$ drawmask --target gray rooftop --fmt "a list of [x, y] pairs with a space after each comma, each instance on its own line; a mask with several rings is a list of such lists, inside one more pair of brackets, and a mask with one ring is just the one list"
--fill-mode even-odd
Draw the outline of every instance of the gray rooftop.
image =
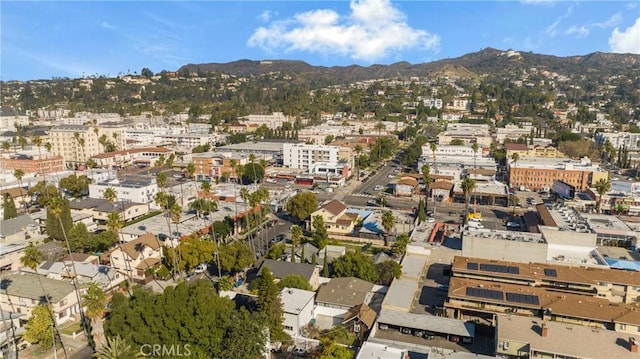
[[383, 309], [380, 314], [377, 322], [402, 327], [410, 327], [414, 329], [418, 329], [438, 333], [456, 335], [464, 337], [475, 337], [475, 324], [471, 322], [466, 322], [455, 319], [428, 315], [409, 313]]
[[316, 302], [325, 303], [352, 307], [356, 305], [364, 303], [367, 304], [370, 302], [372, 296], [373, 284], [363, 280], [353, 277], [346, 277], [342, 278], [334, 278], [329, 282], [322, 285], [317, 292]]
[[299, 314], [302, 310], [310, 301], [313, 302], [315, 296], [315, 292], [294, 288], [283, 288], [280, 294], [284, 313]]
[[0, 291], [7, 294], [37, 300], [43, 300], [43, 293], [40, 281], [52, 303], [57, 303], [74, 291], [74, 288], [71, 282], [52, 279], [34, 274], [24, 273], [19, 274], [15, 274], [0, 276]]
[[25, 214], [8, 220], [4, 220], [0, 222], [0, 235], [5, 236], [9, 236], [18, 233], [22, 232], [28, 228], [28, 227], [32, 227], [34, 229], [38, 228], [38, 224], [27, 214]]
[[603, 329], [595, 329], [590, 327], [550, 321], [546, 322], [549, 334], [543, 338], [539, 333], [539, 327], [542, 323], [541, 319], [514, 315], [509, 316], [503, 315], [498, 315], [496, 329], [499, 340], [517, 341], [529, 345], [530, 350], [577, 358], [638, 358], [638, 353], [631, 352], [628, 348], [627, 340], [632, 337], [640, 341], [640, 336]]
[[219, 147], [216, 148], [216, 152], [233, 151], [254, 152], [260, 152], [283, 153], [283, 146], [284, 142], [252, 142], [250, 143], [245, 143], [231, 144]]
[[418, 282], [413, 279], [407, 279], [399, 278], [393, 280], [385, 296], [382, 304], [383, 308], [392, 309], [409, 312], [411, 308], [415, 294], [418, 290]]
[[107, 203], [109, 203], [106, 199], [100, 198], [99, 199], [93, 198], [85, 198], [83, 199], [76, 200], [68, 202], [71, 209], [79, 210], [86, 209], [92, 209], [98, 207]]
[[402, 261], [402, 277], [408, 279], [416, 280], [420, 280], [427, 261], [427, 257], [420, 255], [407, 253]]
[[275, 278], [281, 279], [291, 274], [299, 274], [309, 281], [310, 281], [312, 277], [315, 270], [315, 266], [310, 264], [296, 263], [282, 261], [278, 261], [269, 259], [265, 259], [260, 265], [258, 269], [258, 273], [260, 273], [264, 267], [268, 268]]

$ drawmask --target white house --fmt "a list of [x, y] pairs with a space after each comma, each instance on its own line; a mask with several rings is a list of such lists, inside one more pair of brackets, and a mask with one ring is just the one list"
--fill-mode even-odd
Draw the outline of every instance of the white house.
[[147, 278], [147, 270], [153, 268], [161, 263], [162, 259], [162, 247], [155, 235], [148, 233], [136, 239], [123, 244], [119, 244], [109, 255], [109, 260], [113, 268], [137, 281], [145, 281]]
[[283, 326], [285, 331], [294, 338], [300, 334], [302, 328], [310, 322], [314, 316], [314, 306], [315, 292], [294, 288], [288, 288], [284, 287], [281, 292], [281, 299], [283, 306], [284, 317]]

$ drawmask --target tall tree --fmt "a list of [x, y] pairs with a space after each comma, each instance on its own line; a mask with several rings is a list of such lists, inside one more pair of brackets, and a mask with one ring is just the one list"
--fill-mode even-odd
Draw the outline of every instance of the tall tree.
[[611, 188], [611, 182], [607, 179], [601, 178], [596, 182], [594, 186], [598, 195], [597, 208], [597, 212], [600, 213], [602, 212], [602, 202], [604, 195], [608, 193]]
[[[24, 179], [25, 172], [21, 169], [15, 169], [13, 173], [13, 176], [18, 180], [20, 188], [21, 194], [24, 189], [22, 181], [23, 177]], [[25, 212], [27, 211], [27, 201], [23, 201]]]
[[465, 177], [461, 183], [461, 187], [464, 195], [465, 201], [465, 213], [464, 222], [466, 223], [469, 210], [470, 196], [470, 195], [473, 191], [475, 187], [475, 180], [469, 177]]
[[289, 336], [283, 331], [283, 318], [284, 314], [280, 297], [280, 290], [274, 281], [273, 276], [269, 269], [265, 267], [262, 270], [260, 274], [261, 279], [258, 283], [257, 287], [258, 297], [257, 302], [260, 313], [266, 318], [266, 322], [269, 329], [270, 336], [272, 341], [281, 341], [289, 338]]
[[390, 211], [385, 211], [382, 215], [381, 221], [383, 227], [385, 231], [385, 246], [388, 246], [388, 238], [392, 229], [394, 228], [395, 224], [395, 219], [393, 213]]
[[425, 212], [428, 208], [428, 202], [429, 198], [430, 186], [434, 181], [434, 178], [432, 177], [430, 172], [431, 170], [430, 166], [428, 164], [424, 164], [421, 168], [421, 171], [423, 180], [425, 187], [425, 200], [424, 204], [425, 208]]
[[[299, 245], [302, 238], [303, 232], [301, 227], [297, 225], [292, 225], [290, 229], [291, 238], [292, 242], [292, 255], [291, 262], [295, 262], [295, 258], [296, 248]], [[302, 258], [300, 262], [304, 263], [304, 258]]]
[[286, 210], [291, 213], [292, 216], [296, 218], [300, 221], [303, 221], [309, 217], [311, 213], [317, 210], [318, 206], [318, 202], [317, 198], [315, 194], [311, 192], [302, 192], [293, 196], [286, 204]]
[[83, 306], [85, 306], [87, 315], [91, 322], [91, 335], [96, 349], [99, 349], [105, 346], [106, 342], [104, 334], [103, 321], [102, 319], [106, 309], [107, 299], [104, 292], [97, 282], [91, 282], [86, 293], [83, 297]]
[[[35, 271], [38, 282], [42, 291], [44, 301], [44, 305], [40, 305], [45, 309], [40, 309], [42, 315], [35, 318], [35, 309], [31, 316], [34, 320], [34, 325], [41, 329], [44, 325], [45, 329], [33, 330], [34, 334], [33, 338], [35, 343], [43, 340], [44, 347], [53, 345], [55, 336], [55, 341], [60, 344], [64, 352], [65, 358], [68, 358], [66, 348], [61, 339], [60, 333], [52, 311], [49, 293], [45, 289], [40, 275], [38, 272], [38, 267], [44, 258], [42, 252], [31, 242], [20, 259], [22, 265]], [[50, 320], [46, 319], [48, 315]], [[27, 340], [30, 340], [27, 335]]]
[[3, 202], [3, 216], [4, 220], [13, 219], [11, 218], [16, 218], [18, 215], [14, 200], [13, 199], [8, 193], [6, 193], [2, 196], [4, 197]]
[[313, 217], [312, 222], [313, 234], [312, 236], [315, 246], [320, 249], [324, 248], [327, 244], [329, 238], [325, 223], [322, 216], [317, 215]]
[[372, 258], [360, 251], [349, 251], [344, 255], [332, 261], [333, 277], [356, 277], [371, 282], [375, 282], [378, 278], [378, 273]]

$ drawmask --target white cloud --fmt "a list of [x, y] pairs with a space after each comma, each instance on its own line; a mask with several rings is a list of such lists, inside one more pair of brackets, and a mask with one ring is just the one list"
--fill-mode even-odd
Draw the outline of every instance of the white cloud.
[[587, 27], [583, 26], [579, 26], [573, 25], [567, 30], [565, 32], [566, 35], [575, 35], [578, 37], [584, 37], [588, 36], [590, 31]]
[[257, 18], [265, 22], [269, 22], [273, 16], [277, 15], [277, 13], [270, 10], [264, 10]]
[[406, 15], [392, 5], [389, 0], [351, 0], [350, 5], [351, 13], [343, 16], [331, 9], [318, 9], [296, 14], [293, 18], [274, 22], [265, 27], [257, 28], [247, 42], [250, 47], [259, 47], [271, 52], [281, 49], [285, 51], [302, 51], [327, 54], [339, 54], [357, 60], [372, 61], [409, 48], [418, 48], [438, 51], [441, 37], [423, 30], [410, 27], [406, 21]]
[[556, 20], [550, 25], [546, 28], [545, 32], [548, 36], [553, 37], [557, 34], [557, 28], [562, 21], [570, 16], [573, 10], [572, 6], [568, 7], [564, 14], [558, 16]]
[[618, 25], [622, 20], [622, 16], [620, 13], [616, 13], [604, 21], [593, 23], [585, 25], [573, 25], [564, 32], [565, 35], [571, 35], [575, 36], [579, 38], [583, 38], [587, 37], [590, 33], [592, 29], [596, 28], [603, 29], [612, 28]]
[[640, 54], [640, 17], [638, 17], [633, 25], [624, 30], [620, 30], [617, 26], [613, 31], [609, 39], [609, 45], [612, 52], [619, 53], [627, 53]]
[[99, 26], [105, 29], [111, 30], [115, 29], [115, 26], [106, 21], [102, 21], [98, 23]]

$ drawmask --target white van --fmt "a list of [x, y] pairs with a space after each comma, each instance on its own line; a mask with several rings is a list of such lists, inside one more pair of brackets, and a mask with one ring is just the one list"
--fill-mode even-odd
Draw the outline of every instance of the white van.
[[467, 224], [469, 228], [473, 228], [480, 229], [485, 227], [480, 223], [482, 222], [477, 221], [473, 221], [469, 220]]

